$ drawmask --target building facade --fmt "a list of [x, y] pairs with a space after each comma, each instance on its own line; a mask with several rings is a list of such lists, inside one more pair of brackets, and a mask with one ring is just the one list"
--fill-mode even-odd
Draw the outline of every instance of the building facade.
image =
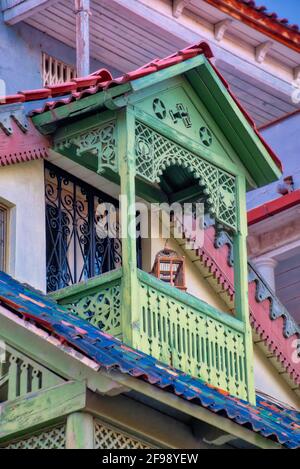
[[[3, 2], [3, 38], [19, 37], [13, 53], [20, 57], [33, 46], [27, 73], [20, 77], [3, 64], [3, 80], [9, 84], [0, 108], [0, 219], [1, 307], [1, 339], [5, 346], [0, 385], [3, 419], [0, 423], [0, 444], [4, 447], [117, 447], [130, 448], [165, 447], [206, 448], [225, 435], [225, 447], [299, 446], [299, 370], [297, 316], [274, 286], [261, 265], [254, 231], [248, 241], [251, 263], [247, 258], [246, 190], [250, 209], [265, 202], [280, 179], [283, 187], [281, 162], [265, 140], [270, 141], [281, 156], [279, 133], [271, 136], [272, 129], [286, 125], [291, 137], [287, 155], [293, 165], [298, 113], [293, 93], [297, 76], [297, 53], [300, 37], [296, 29], [276, 19], [271, 25], [266, 14], [263, 32], [253, 27], [254, 16], [262, 13], [241, 1], [250, 21], [231, 20], [231, 8], [238, 8], [234, 1], [219, 9], [209, 1], [200, 13], [192, 2], [157, 2], [151, 5], [152, 21], [160, 17], [160, 24], [148, 30], [140, 50], [132, 47], [150, 20], [148, 2], [101, 2], [76, 2], [77, 37], [67, 5], [38, 5], [30, 11], [22, 2]], [[152, 204], [182, 204], [196, 201], [204, 205], [203, 226], [179, 226], [177, 218], [171, 217], [170, 231], [135, 238]], [[90, 24], [90, 57], [79, 47], [71, 49], [73, 33], [79, 44], [87, 17], [77, 18], [91, 7], [92, 17]], [[107, 52], [116, 41], [115, 22], [132, 31], [125, 50]], [[212, 47], [202, 40], [175, 53], [169, 42], [175, 39], [175, 24], [178, 45], [197, 35], [212, 39]], [[32, 414], [24, 425], [25, 397], [44, 413], [39, 424]], [[250, 229], [266, 231], [268, 220], [249, 213]], [[113, 206], [114, 236], [102, 237], [100, 231], [110, 223], [106, 210]], [[102, 50], [99, 46], [96, 31], [105, 19], [107, 30]], [[172, 52], [166, 59], [153, 59], [154, 50]], [[60, 401], [56, 413], [45, 403], [46, 398]], [[173, 409], [174, 398], [162, 389], [170, 384], [178, 397]], [[236, 59], [242, 33], [252, 46], [244, 45]], [[79, 72], [87, 66], [98, 71], [82, 77]], [[282, 123], [271, 123], [288, 112], [294, 113]], [[214, 409], [224, 410], [229, 420], [214, 414]], [[177, 436], [167, 435], [172, 424], [178, 428]], [[257, 125], [265, 125], [264, 140], [257, 129]], [[202, 403], [186, 402], [190, 393]], [[55, 11], [60, 18], [55, 25], [51, 19]], [[241, 415], [251, 430], [238, 423]], [[290, 175], [297, 186], [297, 170]], [[14, 415], [12, 407], [16, 400], [19, 406]], [[141, 419], [131, 418], [140, 409]], [[243, 106], [255, 117], [256, 126]], [[295, 214], [295, 201], [288, 208]], [[291, 236], [297, 228], [289, 225]], [[31, 38], [39, 38], [39, 48]], [[292, 191], [284, 197], [296, 197]], [[253, 423], [259, 414], [259, 426]], [[275, 444], [267, 437], [275, 435]], [[141, 22], [132, 25], [137, 16]], [[196, 18], [202, 18], [201, 29]], [[265, 408], [270, 409], [265, 421]]]

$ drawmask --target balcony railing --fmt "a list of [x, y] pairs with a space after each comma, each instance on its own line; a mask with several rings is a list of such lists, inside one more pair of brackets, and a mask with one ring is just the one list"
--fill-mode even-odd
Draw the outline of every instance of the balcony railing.
[[[139, 316], [138, 327], [133, 327], [133, 345], [138, 349], [149, 354], [165, 363], [192, 375], [200, 378], [240, 398], [247, 399], [245, 336], [244, 326], [242, 322], [226, 313], [221, 313], [206, 303], [165, 283], [138, 269], [138, 285], [139, 291], [136, 296], [139, 303]], [[62, 304], [77, 315], [116, 337], [122, 338], [121, 301], [122, 269], [118, 269], [78, 285], [69, 287], [52, 295]]]
[[51, 297], [55, 299], [61, 304], [65, 306], [72, 313], [86, 320], [96, 327], [118, 338], [122, 338], [121, 317], [121, 290], [122, 268], [120, 268], [76, 285], [68, 287], [52, 294]]

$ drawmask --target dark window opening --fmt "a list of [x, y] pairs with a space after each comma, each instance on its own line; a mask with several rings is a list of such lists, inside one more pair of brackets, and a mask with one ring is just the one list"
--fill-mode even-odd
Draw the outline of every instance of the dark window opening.
[[[78, 179], [72, 175], [51, 164], [47, 163], [45, 167], [46, 230], [47, 287], [48, 293], [72, 285], [117, 268], [121, 266], [121, 243], [117, 236], [114, 238], [97, 236], [97, 207], [102, 203], [114, 205], [118, 214], [118, 201]], [[137, 244], [140, 251], [139, 243]]]

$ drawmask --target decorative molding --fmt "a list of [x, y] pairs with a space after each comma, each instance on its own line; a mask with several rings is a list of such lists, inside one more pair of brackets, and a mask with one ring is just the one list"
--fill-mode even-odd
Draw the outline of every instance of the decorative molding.
[[55, 141], [54, 150], [58, 152], [67, 152], [73, 146], [75, 147], [76, 155], [80, 158], [89, 153], [98, 158], [98, 174], [103, 173], [107, 167], [108, 168], [115, 172], [118, 172], [118, 161], [116, 151], [116, 138], [115, 134], [116, 130], [116, 125], [114, 121], [78, 134], [72, 137]]
[[300, 65], [294, 68], [294, 79], [297, 81], [299, 81], [300, 79]]
[[29, 125], [28, 120], [26, 116], [25, 111], [22, 105], [14, 104], [16, 105], [2, 105], [0, 108], [0, 128], [5, 132], [8, 137], [13, 134], [12, 120], [14, 120], [23, 133], [28, 132]]
[[191, 172], [198, 181], [203, 190], [209, 210], [210, 215], [216, 219], [220, 223], [234, 230], [237, 230], [237, 214], [235, 194], [236, 192], [236, 184], [235, 177], [208, 162], [165, 137], [144, 124], [137, 122], [136, 127], [136, 173], [150, 183], [159, 183], [161, 176], [166, 168], [175, 165], [181, 166]]
[[215, 38], [218, 42], [222, 41], [226, 32], [230, 26], [233, 22], [233, 20], [229, 19], [225, 19], [215, 24], [214, 27]]
[[273, 42], [271, 41], [266, 41], [255, 48], [255, 57], [257, 62], [261, 64], [262, 63], [264, 62], [267, 55], [273, 45]]
[[178, 18], [182, 15], [184, 8], [186, 8], [189, 4], [191, 0], [173, 0], [172, 12], [174, 17], [177, 18]]
[[229, 266], [233, 267], [234, 265], [234, 260], [233, 243], [228, 234], [228, 233], [223, 230], [219, 231], [217, 231], [215, 241], [215, 246], [217, 249], [220, 248], [225, 245], [228, 245], [229, 249], [227, 261]]

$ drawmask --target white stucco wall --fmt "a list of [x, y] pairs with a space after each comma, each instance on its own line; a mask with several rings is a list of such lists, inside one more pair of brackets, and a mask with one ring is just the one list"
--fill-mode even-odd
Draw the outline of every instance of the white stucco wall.
[[46, 253], [45, 230], [45, 209], [44, 186], [44, 165], [43, 161], [34, 161], [0, 168], [0, 201], [9, 207], [9, 232], [7, 272], [20, 281], [28, 283], [35, 287], [45, 292], [46, 280]]
[[273, 366], [264, 354], [262, 350], [260, 350], [258, 346], [254, 345], [254, 364], [255, 384], [256, 390], [260, 391], [271, 396], [276, 399], [289, 405], [297, 409], [300, 409], [300, 400], [293, 391], [289, 388], [288, 384], [284, 381], [276, 371]]

